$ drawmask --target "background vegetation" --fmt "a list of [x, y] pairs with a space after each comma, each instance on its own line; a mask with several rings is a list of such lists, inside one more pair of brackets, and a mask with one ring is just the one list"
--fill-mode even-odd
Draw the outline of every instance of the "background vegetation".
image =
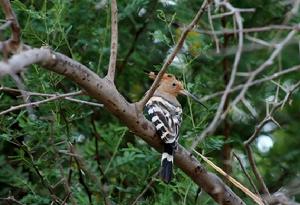
[[[139, 139], [103, 108], [64, 100], [57, 100], [34, 108], [35, 117], [30, 117], [25, 109], [12, 112], [0, 116], [0, 195], [2, 199], [12, 196], [22, 204], [50, 204], [56, 196], [69, 201], [73, 204], [104, 204], [103, 192], [116, 204], [132, 204], [145, 188], [150, 185], [137, 204], [194, 204], [197, 187], [183, 172], [175, 168], [175, 179], [168, 185], [161, 182], [156, 173], [160, 165], [160, 155]], [[119, 19], [119, 43], [116, 84], [120, 92], [131, 102], [139, 100], [151, 84], [144, 71], [159, 70], [164, 60], [178, 39], [183, 27], [191, 21], [201, 4], [199, 0], [165, 1], [135, 0], [131, 1], [118, 1]], [[48, 46], [75, 59], [84, 64], [101, 76], [105, 75], [109, 61], [110, 43], [110, 7], [108, 1], [80, 0], [73, 1], [57, 0], [15, 0], [11, 2], [21, 25], [23, 42], [35, 47]], [[256, 126], [265, 116], [267, 100], [270, 104], [275, 98], [284, 99], [285, 93], [278, 86], [288, 87], [298, 81], [300, 76], [299, 71], [284, 76], [274, 82], [268, 81], [252, 88], [247, 92], [246, 99], [254, 110], [252, 114], [242, 102], [233, 109], [214, 134], [196, 147], [219, 166], [226, 170], [248, 188], [252, 188], [236, 159], [228, 156], [227, 151], [236, 153], [241, 159], [248, 173], [254, 178], [242, 143], [251, 136]], [[174, 61], [169, 70], [185, 82], [186, 87], [197, 96], [202, 97], [223, 90], [226, 86], [234, 58], [237, 41], [236, 34], [219, 35], [221, 53], [216, 53], [215, 43], [211, 35], [202, 34], [199, 30], [211, 30], [206, 14], [197, 28], [189, 34], [183, 50]], [[261, 133], [270, 137], [274, 145], [268, 150], [262, 153], [257, 147], [258, 141], [252, 146], [257, 165], [271, 194], [281, 188], [299, 184], [300, 150], [299, 122], [300, 112], [300, 94], [296, 91], [292, 97], [292, 101], [277, 112], [274, 116], [280, 127], [274, 123], [268, 123]], [[288, 13], [293, 9], [294, 2], [267, 0], [237, 1], [229, 1], [235, 6], [241, 8], [255, 8], [256, 12], [242, 13], [244, 27], [249, 28], [280, 24], [294, 25], [300, 23], [300, 15], [297, 11], [288, 22], [284, 22]], [[190, 147], [195, 137], [211, 122], [221, 97], [215, 97], [205, 102], [208, 111], [186, 98], [179, 98], [184, 108], [183, 124], [180, 133], [180, 143], [186, 147]], [[79, 90], [75, 84], [61, 76], [34, 66], [21, 76], [28, 91], [41, 93], [65, 93]], [[271, 47], [264, 47], [246, 38], [243, 46], [249, 49], [244, 51], [238, 69], [241, 74], [254, 70], [268, 58], [272, 51]], [[290, 42], [272, 65], [257, 78], [267, 76], [300, 63], [299, 54], [299, 33]], [[11, 106], [24, 103], [19, 93], [11, 91], [0, 91], [0, 110], [6, 110]], [[273, 43], [279, 42], [287, 36], [288, 30], [274, 30], [246, 34]], [[215, 30], [234, 29], [231, 17], [213, 20]], [[196, 204], [212, 204], [216, 203], [207, 195], [202, 192]], [[15, 83], [7, 76], [1, 79], [1, 86], [16, 88]], [[249, 204], [253, 202], [235, 188], [231, 188]], [[240, 75], [235, 84], [244, 83], [248, 76]], [[31, 96], [32, 101], [42, 100], [43, 96]], [[292, 190], [296, 196], [300, 188], [296, 185]], [[87, 97], [78, 96], [78, 99], [93, 101]], [[10, 34], [3, 32], [2, 39]], [[104, 188], [100, 191], [98, 187], [99, 183]], [[70, 188], [72, 197], [67, 196]], [[66, 180], [70, 187], [64, 187]], [[81, 156], [75, 159], [72, 155]], [[233, 98], [234, 92], [229, 98]]]

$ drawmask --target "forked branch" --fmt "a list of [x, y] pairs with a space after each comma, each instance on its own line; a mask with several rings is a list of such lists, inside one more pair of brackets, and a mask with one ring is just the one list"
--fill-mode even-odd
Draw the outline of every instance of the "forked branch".
[[192, 21], [185, 29], [182, 33], [175, 47], [172, 52], [167, 58], [161, 69], [157, 75], [153, 83], [150, 88], [142, 99], [138, 102], [137, 106], [140, 112], [143, 109], [145, 105], [152, 96], [158, 86], [161, 79], [171, 63], [172, 63], [175, 57], [182, 47], [185, 40], [188, 34], [196, 25], [205, 11], [209, 3], [207, 0], [204, 0], [200, 8]]
[[0, 4], [4, 12], [6, 20], [10, 26], [11, 28], [11, 38], [8, 40], [0, 44], [0, 50], [3, 50], [5, 55], [7, 54], [5, 53], [16, 51], [19, 47], [21, 42], [20, 38], [21, 32], [21, 30], [17, 19], [16, 16], [11, 7], [10, 1], [8, 0], [0, 0]]

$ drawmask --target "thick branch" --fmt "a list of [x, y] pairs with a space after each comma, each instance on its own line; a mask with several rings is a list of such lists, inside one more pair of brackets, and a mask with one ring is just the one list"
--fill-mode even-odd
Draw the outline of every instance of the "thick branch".
[[[20, 68], [16, 62], [21, 62], [20, 59], [25, 60], [23, 55], [28, 56], [29, 53], [33, 54], [32, 58], [39, 59], [39, 61], [27, 60], [27, 62], [38, 63], [47, 69], [63, 75], [76, 83], [85, 90], [87, 94], [104, 104], [107, 109], [119, 119], [132, 131], [139, 136], [158, 151], [162, 151], [162, 143], [159, 137], [155, 136], [155, 128], [145, 117], [137, 112], [135, 104], [128, 103], [124, 98], [111, 83], [107, 78], [102, 79], [96, 74], [83, 65], [61, 54], [52, 52], [47, 49], [33, 49], [40, 51], [35, 53], [32, 51], [25, 51], [20, 54], [16, 54], [13, 58], [15, 62], [13, 62], [11, 58], [10, 62], [16, 66], [16, 68]], [[245, 204], [221, 179], [214, 174], [206, 171], [206, 169], [185, 149], [180, 145], [175, 154], [175, 164], [183, 171], [218, 203], [224, 205], [238, 205]], [[2, 68], [0, 65], [0, 74]], [[40, 55], [44, 57], [42, 58], [38, 56]]]
[[196, 25], [200, 19], [209, 3], [208, 2], [207, 0], [204, 0], [199, 10], [196, 15], [192, 21], [186, 28], [182, 33], [173, 51], [168, 57], [162, 67], [150, 88], [143, 98], [138, 102], [138, 109], [142, 111], [145, 105], [154, 93], [159, 84], [160, 81], [169, 66], [173, 61], [175, 57], [182, 47], [187, 35]]
[[111, 0], [111, 43], [110, 58], [108, 71], [107, 76], [107, 78], [113, 82], [115, 77], [116, 63], [117, 57], [118, 39], [118, 15], [117, 4], [116, 0]]

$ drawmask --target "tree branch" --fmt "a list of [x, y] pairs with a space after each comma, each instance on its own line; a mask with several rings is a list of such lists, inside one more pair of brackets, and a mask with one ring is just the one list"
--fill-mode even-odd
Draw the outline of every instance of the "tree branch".
[[[296, 65], [296, 66], [291, 67], [283, 70], [276, 73], [273, 73], [272, 75], [261, 78], [257, 80], [253, 81], [249, 84], [249, 88], [250, 87], [269, 81], [270, 81], [274, 79], [278, 78], [286, 74], [300, 70], [300, 65]], [[218, 96], [222, 95], [224, 92], [225, 91], [220, 91], [215, 93], [214, 93], [210, 95], [205, 96], [200, 99], [201, 102], [207, 101]], [[240, 90], [244, 87], [244, 84], [241, 84], [234, 87], [229, 91], [231, 93]]]
[[243, 45], [243, 31], [242, 33], [243, 27], [242, 18], [240, 14], [239, 9], [233, 7], [230, 3], [226, 2], [224, 2], [218, 3], [223, 6], [233, 13], [234, 15], [234, 19], [236, 22], [238, 26], [239, 31], [238, 36], [238, 48], [235, 57], [229, 81], [223, 94], [219, 105], [215, 115], [213, 119], [209, 125], [201, 134], [197, 136], [192, 145], [190, 149], [191, 150], [193, 150], [198, 144], [201, 141], [207, 136], [215, 131], [215, 130], [220, 123], [222, 121], [220, 120], [226, 101], [226, 100], [234, 83], [238, 66], [241, 57]]
[[199, 10], [192, 21], [186, 28], [182, 33], [173, 51], [168, 57], [156, 77], [153, 83], [148, 91], [145, 95], [137, 104], [137, 106], [138, 110], [142, 111], [145, 105], [152, 96], [158, 86], [161, 79], [169, 66], [173, 61], [175, 57], [182, 47], [187, 35], [196, 25], [200, 19], [209, 3], [207, 0], [204, 0]]
[[4, 12], [6, 20], [9, 22], [11, 22], [10, 24], [12, 32], [11, 37], [10, 39], [0, 44], [0, 50], [3, 50], [5, 54], [5, 57], [7, 57], [7, 53], [10, 52], [16, 51], [19, 47], [21, 42], [20, 35], [21, 37], [21, 30], [17, 19], [16, 16], [11, 7], [10, 1], [8, 0], [0, 0], [0, 4]]
[[110, 58], [108, 71], [107, 76], [108, 79], [113, 82], [115, 77], [116, 63], [117, 58], [118, 42], [118, 15], [117, 4], [116, 0], [111, 0], [111, 43]]
[[264, 119], [256, 126], [255, 130], [251, 136], [244, 142], [244, 144], [248, 158], [250, 164], [257, 181], [258, 181], [260, 188], [264, 191], [262, 192], [270, 198], [270, 194], [268, 189], [264, 182], [263, 178], [259, 172], [255, 163], [255, 161], [251, 147], [251, 143], [257, 138], [261, 130], [267, 122], [271, 121], [273, 119], [272, 115], [287, 102], [290, 98], [292, 94], [300, 85], [300, 81], [294, 85], [289, 89], [287, 90], [285, 98], [281, 101], [280, 102], [275, 104], [269, 112], [267, 109], [267, 113]]
[[[27, 63], [37, 63], [49, 70], [65, 76], [66, 77], [76, 83], [85, 90], [88, 95], [102, 103], [109, 111], [119, 119], [133, 132], [140, 137], [156, 150], [161, 151], [163, 146], [159, 137], [155, 135], [155, 129], [152, 123], [147, 120], [144, 116], [137, 112], [135, 104], [127, 102], [124, 98], [111, 83], [107, 78], [103, 79], [83, 65], [62, 54], [51, 51], [47, 49], [33, 49], [14, 55], [7, 63], [3, 63], [0, 65], [5, 65], [4, 67], [0, 66], [0, 74], [3, 68], [14, 67], [9, 64], [9, 62], [15, 65], [14, 71], [18, 70], [22, 70], [21, 65], [30, 65]], [[180, 145], [175, 153], [175, 164], [193, 180], [197, 184], [213, 198], [218, 204], [238, 205], [245, 204], [221, 179], [214, 174], [209, 172], [201, 165], [197, 159], [190, 154], [186, 149], [181, 146]], [[27, 55], [27, 59], [23, 57]]]
[[276, 48], [272, 53], [268, 59], [255, 70], [252, 73], [249, 77], [243, 88], [238, 95], [233, 101], [228, 108], [223, 114], [222, 118], [229, 112], [230, 108], [235, 106], [244, 96], [249, 87], [249, 86], [256, 76], [268, 67], [273, 64], [274, 59], [278, 56], [281, 51], [286, 44], [297, 32], [294, 30], [292, 30], [282, 42], [276, 45]]
[[82, 94], [82, 91], [76, 91], [78, 92], [66, 93], [68, 94], [55, 95], [46, 99], [39, 101], [27, 103], [15, 106], [12, 106], [8, 109], [0, 112], [0, 115], [3, 115], [10, 112], [30, 106], [39, 106], [40, 104], [56, 100], [63, 98], [64, 98], [77, 95]]
[[204, 30], [198, 29], [194, 31], [196, 31], [203, 34], [212, 35], [221, 35], [228, 34], [228, 35], [232, 34], [236, 34], [241, 31], [244, 33], [263, 32], [274, 30], [300, 30], [300, 26], [298, 25], [271, 25], [262, 27], [244, 28], [243, 30], [236, 29], [238, 30], [228, 29], [224, 29], [216, 31], [210, 30]]

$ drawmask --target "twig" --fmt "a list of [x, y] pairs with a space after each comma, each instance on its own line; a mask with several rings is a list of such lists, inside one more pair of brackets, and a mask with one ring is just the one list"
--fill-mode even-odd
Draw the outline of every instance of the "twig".
[[39, 106], [40, 104], [56, 100], [70, 96], [74, 96], [77, 95], [82, 94], [82, 91], [78, 91], [74, 92], [65, 94], [58, 95], [50, 97], [47, 99], [39, 101], [27, 103], [15, 106], [13, 106], [8, 109], [1, 112], [0, 111], [0, 115], [2, 115], [19, 109], [30, 106]]
[[269, 190], [268, 189], [264, 181], [262, 176], [259, 172], [255, 163], [255, 161], [252, 150], [250, 146], [246, 146], [245, 144], [246, 151], [250, 165], [255, 176], [257, 181], [258, 181], [259, 186], [262, 190], [265, 195], [270, 196]]
[[153, 184], [155, 182], [155, 178], [158, 176], [159, 172], [159, 171], [157, 172], [152, 176], [150, 181], [141, 193], [139, 194], [131, 205], [133, 205], [137, 204], [140, 199]]
[[73, 156], [76, 163], [79, 177], [79, 182], [83, 187], [87, 194], [89, 200], [89, 204], [92, 204], [92, 193], [86, 183], [85, 184], [84, 176], [87, 172], [88, 176], [93, 176], [93, 180], [96, 180], [93, 182], [97, 182], [97, 177], [89, 172], [82, 158], [77, 152], [76, 148], [70, 142], [69, 145], [69, 151], [75, 155]]
[[226, 7], [226, 8], [234, 13], [235, 20], [237, 23], [238, 27], [240, 31], [238, 37], [238, 48], [235, 57], [231, 74], [230, 79], [227, 85], [215, 115], [214, 118], [207, 128], [199, 135], [197, 136], [192, 145], [190, 149], [191, 150], [193, 150], [198, 144], [201, 141], [208, 135], [214, 131], [221, 121], [219, 120], [223, 112], [223, 109], [227, 98], [234, 83], [238, 66], [241, 56], [243, 44], [243, 32], [241, 32], [243, 29], [242, 19], [239, 12], [229, 3], [227, 2], [221, 2], [220, 5], [222, 5]]
[[284, 99], [280, 102], [275, 104], [270, 111], [268, 109], [265, 118], [256, 126], [255, 130], [251, 136], [244, 142], [244, 144], [248, 158], [249, 161], [254, 174], [260, 186], [260, 187], [267, 196], [271, 196], [268, 189], [264, 182], [263, 178], [259, 172], [255, 163], [254, 157], [252, 153], [251, 144], [258, 136], [261, 130], [266, 123], [273, 119], [272, 115], [287, 102], [290, 98], [292, 94], [300, 85], [300, 81], [294, 85], [288, 90]]
[[[28, 95], [27, 96], [26, 92], [21, 92], [21, 93], [23, 100], [28, 106], [26, 106], [26, 109], [28, 113], [30, 118], [35, 119], [36, 115], [35, 117], [32, 106], [30, 104], [31, 102]], [[14, 80], [17, 87], [21, 90], [25, 90], [25, 86], [19, 76], [13, 73], [12, 72], [11, 76], [13, 80]]]
[[239, 163], [242, 170], [245, 175], [250, 183], [256, 194], [259, 195], [259, 193], [252, 179], [251, 178], [251, 177], [247, 172], [244, 166], [243, 165], [243, 164], [240, 158], [233, 152], [233, 156], [236, 158]]
[[84, 171], [82, 170], [78, 160], [78, 158], [74, 158], [76, 163], [79, 177], [79, 182], [83, 187], [87, 195], [89, 200], [89, 204], [91, 205], [93, 204], [92, 201], [92, 193], [89, 188], [89, 187], [86, 183], [84, 179]]
[[[253, 81], [249, 84], [249, 87], [260, 84], [264, 82], [266, 82], [280, 77], [286, 74], [300, 70], [300, 65], [296, 65], [296, 66], [291, 67], [278, 72], [266, 77]], [[218, 96], [222, 95], [224, 92], [225, 91], [220, 91], [213, 94], [202, 97], [200, 100], [202, 102], [206, 101]], [[244, 84], [240, 84], [232, 88], [229, 92], [231, 93], [239, 90], [243, 88], [244, 86]]]
[[216, 45], [216, 52], [219, 53], [220, 51], [219, 44], [219, 40], [217, 36], [214, 31], [213, 20], [212, 22], [211, 11], [211, 7], [209, 4], [208, 9], [208, 18], [212, 33], [213, 33], [213, 37]]
[[217, 31], [206, 30], [196, 29], [194, 31], [204, 34], [211, 35], [222, 35], [226, 34], [230, 35], [231, 34], [235, 34], [241, 32], [245, 33], [262, 32], [266, 32], [272, 30], [300, 30], [300, 26], [298, 25], [271, 25], [262, 27], [244, 28], [243, 30], [236, 29], [238, 30], [228, 29], [224, 29]]
[[[79, 174], [83, 174], [80, 172], [84, 172], [97, 186], [105, 200], [105, 204], [107, 205], [111, 205], [113, 204], [110, 200], [105, 191], [101, 185], [101, 181], [99, 179], [93, 172], [89, 171], [89, 170], [84, 159], [83, 158], [78, 152], [76, 148], [73, 144], [69, 143], [69, 149], [72, 156], [75, 160], [79, 170]], [[86, 186], [84, 181], [81, 182], [83, 182], [82, 185], [87, 187], [85, 189], [87, 190], [88, 195], [90, 195], [89, 189], [86, 189], [87, 188], [89, 188]], [[79, 180], [83, 180], [83, 175], [82, 178]]]
[[264, 205], [263, 201], [256, 195], [253, 193], [247, 188], [240, 183], [232, 177], [226, 173], [220, 168], [217, 166], [211, 161], [201, 154], [195, 150], [192, 150], [199, 156], [207, 163], [212, 167], [219, 173], [225, 177], [225, 178], [242, 191], [258, 204], [260, 205]]
[[[57, 163], [57, 165], [59, 169], [60, 174], [62, 178], [63, 185], [66, 195], [65, 199], [64, 199], [62, 204], [65, 204], [70, 197], [71, 204], [73, 205], [77, 205], [76, 201], [75, 201], [73, 196], [71, 192], [71, 188], [69, 182], [68, 183], [68, 178], [65, 176], [63, 167], [61, 163]], [[52, 145], [54, 153], [55, 160], [57, 161], [60, 159], [59, 152], [55, 144], [54, 137], [54, 128], [53, 121], [50, 125], [50, 141]]]
[[152, 1], [147, 11], [146, 16], [143, 18], [145, 19], [142, 25], [138, 28], [136, 28], [136, 30], [133, 41], [132, 40], [131, 47], [130, 45], [127, 53], [118, 67], [118, 68], [121, 72], [126, 66], [129, 60], [131, 55], [132, 55], [136, 48], [136, 45], [138, 45], [138, 42], [139, 38], [143, 33], [147, 27], [149, 23], [153, 18], [156, 11], [156, 7], [158, 3], [158, 1], [153, 1], [153, 4]]
[[[58, 93], [56, 94], [51, 94], [35, 92], [27, 91], [21, 89], [17, 89], [6, 87], [1, 86], [0, 89], [0, 91], [16, 92], [19, 93], [23, 92], [26, 93], [27, 96], [39, 96], [52, 97], [60, 95], [63, 95]], [[82, 100], [77, 99], [70, 97], [66, 97], [62, 99], [66, 100], [71, 101], [83, 104], [85, 104], [98, 107], [103, 107], [103, 104], [93, 102]], [[83, 92], [82, 93], [83, 95]]]
[[[233, 9], [228, 12], [223, 13], [214, 15], [213, 14], [212, 19], [221, 18], [231, 15], [232, 15], [237, 12], [239, 13], [244, 12], [255, 12], [255, 9], [253, 8], [246, 8], [248, 9], [240, 8], [235, 8]], [[224, 2], [220, 2], [219, 5], [225, 4], [224, 3]]]
[[24, 205], [24, 204], [14, 198], [14, 196], [10, 196], [6, 198], [0, 198], [0, 200], [1, 200], [8, 203], [9, 204], [14, 203], [18, 205]]
[[55, 194], [53, 189], [47, 179], [45, 179], [42, 173], [39, 169], [35, 162], [34, 163], [34, 158], [30, 151], [29, 151], [27, 146], [24, 142], [23, 144], [18, 144], [19, 148], [23, 150], [29, 157], [30, 159], [29, 163], [32, 167], [40, 179], [42, 184], [49, 192], [51, 196], [51, 197], [55, 203], [59, 205], [61, 201], [61, 199]]
[[273, 48], [277, 45], [275, 43], [275, 45], [271, 43], [265, 41], [254, 37], [248, 36], [244, 37], [248, 40], [264, 46]]
[[139, 111], [142, 111], [145, 105], [152, 96], [158, 86], [161, 79], [169, 66], [173, 61], [175, 57], [182, 47], [185, 39], [186, 39], [188, 33], [193, 29], [200, 19], [209, 3], [208, 2], [207, 0], [204, 0], [199, 10], [192, 21], [185, 29], [182, 33], [173, 51], [167, 58], [160, 71], [159, 72], [150, 88], [142, 99], [137, 103], [137, 107]]
[[115, 147], [115, 149], [111, 158], [109, 162], [104, 171], [104, 173], [105, 175], [108, 171], [112, 162], [114, 159], [117, 153], [119, 147], [123, 139], [123, 138], [125, 135], [127, 131], [127, 129], [125, 129], [119, 138], [119, 139]]
[[97, 132], [96, 125], [94, 120], [92, 120], [93, 133], [95, 136], [95, 156], [97, 164], [98, 169], [100, 173], [100, 177], [99, 182], [102, 188], [102, 192], [104, 199], [104, 201], [105, 205], [110, 205], [112, 204], [109, 199], [109, 195], [108, 190], [109, 192], [108, 186], [109, 188], [108, 181], [108, 180], [105, 174], [101, 165], [100, 156], [98, 145], [98, 140], [100, 139], [100, 135]]
[[111, 43], [110, 58], [108, 71], [107, 76], [108, 79], [113, 82], [115, 77], [116, 63], [117, 58], [118, 42], [118, 15], [117, 4], [116, 0], [111, 0]]
[[[233, 45], [227, 48], [222, 52], [218, 54], [219, 53], [216, 53], [215, 49], [209, 49], [205, 54], [206, 56], [217, 57], [222, 57], [234, 55], [236, 54], [237, 47]], [[243, 53], [252, 53], [259, 50], [269, 50], [269, 47], [263, 46], [259, 44], [248, 43], [244, 43], [243, 50], [242, 54]], [[295, 38], [292, 38], [286, 45], [286, 46], [291, 45], [297, 45], [299, 42], [299, 40]], [[270, 42], [271, 47], [276, 47], [277, 42], [275, 40], [274, 43]]]
[[238, 95], [233, 101], [225, 112], [223, 113], [222, 117], [223, 119], [228, 112], [229, 112], [230, 108], [231, 107], [235, 106], [244, 96], [246, 92], [250, 86], [251, 82], [253, 81], [256, 76], [268, 67], [273, 64], [274, 59], [277, 57], [285, 45], [296, 33], [295, 29], [294, 31], [293, 29], [282, 42], [276, 46], [276, 49], [275, 49], [267, 60], [255, 70], [252, 73], [249, 77], [247, 81]]
[[62, 99], [66, 99], [66, 100], [75, 102], [88, 105], [99, 107], [103, 107], [103, 104], [93, 102], [82, 100], [77, 99], [70, 97], [66, 97]]

